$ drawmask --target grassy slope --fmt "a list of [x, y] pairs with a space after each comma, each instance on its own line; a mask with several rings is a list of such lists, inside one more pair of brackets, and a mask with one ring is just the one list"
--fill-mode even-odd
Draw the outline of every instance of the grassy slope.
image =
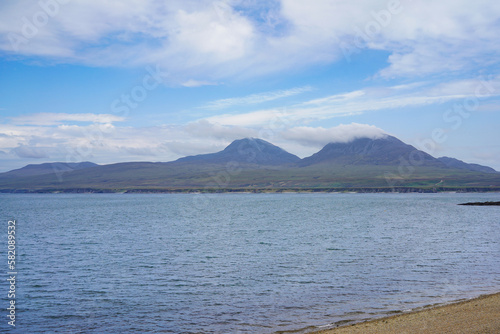
[[0, 190], [52, 190], [79, 189], [121, 190], [142, 189], [269, 189], [344, 188], [364, 188], [368, 187], [379, 188], [406, 187], [428, 188], [439, 187], [455, 188], [472, 187], [500, 187], [500, 174], [486, 174], [455, 169], [428, 167], [368, 166], [343, 166], [321, 164], [302, 168], [262, 167], [251, 165], [229, 168], [224, 165], [208, 165], [157, 163], [148, 163], [126, 163], [109, 165], [64, 173], [59, 176], [53, 173], [48, 175], [6, 179], [0, 177]]

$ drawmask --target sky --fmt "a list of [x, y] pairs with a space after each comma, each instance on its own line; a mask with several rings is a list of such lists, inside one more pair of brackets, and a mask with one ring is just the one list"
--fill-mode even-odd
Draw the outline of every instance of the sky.
[[436, 157], [447, 156], [500, 169], [500, 2], [493, 0], [388, 0], [214, 0], [127, 0], [5, 0], [0, 2], [0, 172], [46, 162], [75, 162], [90, 161], [101, 164], [131, 161], [171, 161], [183, 156], [220, 151], [235, 139], [247, 137], [261, 138], [301, 157], [309, 156], [330, 142], [345, 142], [362, 137], [376, 138], [387, 133]]

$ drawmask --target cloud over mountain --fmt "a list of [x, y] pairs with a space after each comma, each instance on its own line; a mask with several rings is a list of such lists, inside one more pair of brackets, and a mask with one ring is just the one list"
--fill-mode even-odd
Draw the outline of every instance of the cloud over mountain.
[[21, 145], [17, 147], [12, 149], [11, 152], [21, 158], [40, 159], [45, 159], [49, 157], [48, 153], [46, 148], [34, 147], [30, 147], [25, 145]]
[[383, 130], [372, 125], [353, 123], [349, 124], [342, 124], [338, 126], [326, 129], [322, 127], [295, 127], [287, 130], [282, 135], [285, 139], [295, 141], [303, 145], [322, 146], [331, 143], [347, 143], [360, 138], [378, 139], [386, 137], [387, 135]]

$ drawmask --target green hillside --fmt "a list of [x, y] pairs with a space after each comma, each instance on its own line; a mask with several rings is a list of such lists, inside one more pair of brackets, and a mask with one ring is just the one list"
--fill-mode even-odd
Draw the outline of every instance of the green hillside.
[[390, 189], [394, 188], [439, 189], [448, 190], [466, 188], [483, 188], [500, 191], [500, 175], [474, 172], [455, 169], [424, 167], [414, 167], [411, 173], [400, 173], [398, 166], [350, 166], [346, 167], [319, 165], [304, 167], [264, 167], [252, 165], [227, 167], [222, 165], [193, 165], [150, 163], [124, 163], [68, 172], [59, 175], [51, 174], [6, 180], [0, 178], [0, 191], [49, 191], [85, 189], [99, 191], [122, 191], [138, 189], [149, 190], [204, 190], [219, 191], [231, 189], [240, 190], [271, 189], [275, 190], [292, 189], [369, 188]]

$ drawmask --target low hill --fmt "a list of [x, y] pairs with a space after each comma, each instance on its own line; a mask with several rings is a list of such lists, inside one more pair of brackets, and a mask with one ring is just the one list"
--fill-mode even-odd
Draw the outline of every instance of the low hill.
[[479, 172], [486, 173], [498, 173], [496, 170], [490, 167], [477, 164], [466, 163], [466, 162], [454, 158], [446, 157], [441, 157], [437, 159], [439, 160], [449, 167], [454, 168], [466, 170]]
[[97, 164], [90, 162], [70, 163], [54, 162], [53, 163], [31, 164], [21, 168], [4, 173], [0, 173], [0, 177], [23, 177], [41, 175], [55, 173], [69, 172], [71, 171], [84, 169], [99, 166]]

